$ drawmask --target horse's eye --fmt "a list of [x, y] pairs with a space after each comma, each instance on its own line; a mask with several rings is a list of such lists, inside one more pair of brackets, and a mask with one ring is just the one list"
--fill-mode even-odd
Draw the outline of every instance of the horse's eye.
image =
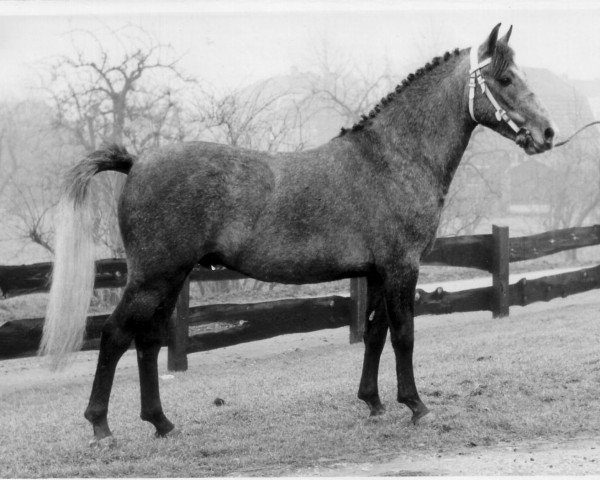
[[502, 77], [498, 80], [501, 86], [505, 87], [511, 84], [511, 79], [508, 77]]

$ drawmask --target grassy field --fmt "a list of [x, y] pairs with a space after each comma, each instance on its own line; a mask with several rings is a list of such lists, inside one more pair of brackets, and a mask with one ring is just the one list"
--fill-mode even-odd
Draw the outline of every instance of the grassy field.
[[[154, 440], [150, 425], [138, 420], [139, 394], [134, 356], [129, 351], [118, 371], [109, 419], [120, 444], [111, 450], [93, 450], [86, 446], [92, 431], [82, 416], [90, 389], [94, 352], [77, 353], [78, 361], [70, 373], [32, 375], [36, 370], [34, 358], [0, 362], [0, 376], [6, 380], [0, 387], [0, 477], [109, 476], [145, 476], [282, 475], [310, 467], [329, 466], [344, 462], [376, 462], [417, 452], [449, 452], [476, 446], [492, 446], [532, 439], [562, 439], [583, 435], [597, 436], [600, 428], [600, 354], [598, 349], [600, 300], [596, 291], [546, 303], [512, 309], [509, 319], [492, 320], [488, 312], [417, 318], [415, 363], [417, 382], [423, 398], [434, 413], [416, 428], [410, 422], [410, 411], [395, 403], [395, 384], [392, 352], [389, 343], [382, 358], [381, 393], [389, 412], [377, 420], [369, 420], [367, 408], [356, 399], [363, 347], [347, 344], [347, 328], [279, 337], [275, 339], [190, 355], [190, 370], [160, 381], [166, 414], [184, 431], [180, 437]], [[225, 405], [217, 408], [212, 401], [217, 397], [225, 399]], [[161, 374], [165, 373], [164, 354], [161, 358]]]

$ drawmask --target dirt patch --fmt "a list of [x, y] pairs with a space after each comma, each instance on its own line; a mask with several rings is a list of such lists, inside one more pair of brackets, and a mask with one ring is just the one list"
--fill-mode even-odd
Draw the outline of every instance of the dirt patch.
[[306, 468], [288, 473], [292, 476], [416, 476], [461, 475], [577, 475], [600, 474], [600, 437], [549, 441], [543, 441], [509, 444], [492, 447], [467, 447], [457, 451], [422, 454], [411, 452], [386, 462], [354, 464], [348, 463], [337, 463], [327, 467]]

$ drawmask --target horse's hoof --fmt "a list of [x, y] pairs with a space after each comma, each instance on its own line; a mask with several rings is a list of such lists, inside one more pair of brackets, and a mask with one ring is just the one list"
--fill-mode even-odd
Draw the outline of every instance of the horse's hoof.
[[117, 447], [117, 443], [116, 439], [111, 435], [101, 438], [94, 437], [89, 443], [89, 448], [107, 449], [111, 449]]
[[430, 411], [425, 405], [421, 405], [423, 406], [417, 410], [413, 412], [412, 421], [413, 425], [418, 425], [420, 420], [428, 414], [430, 413]]
[[169, 438], [176, 437], [180, 436], [182, 432], [181, 430], [177, 428], [173, 428], [173, 429], [165, 433], [161, 434], [160, 432], [156, 431], [154, 435], [156, 439], [157, 438]]
[[384, 415], [386, 411], [385, 406], [381, 404], [380, 404], [376, 406], [372, 406], [370, 410], [370, 417], [376, 417]]

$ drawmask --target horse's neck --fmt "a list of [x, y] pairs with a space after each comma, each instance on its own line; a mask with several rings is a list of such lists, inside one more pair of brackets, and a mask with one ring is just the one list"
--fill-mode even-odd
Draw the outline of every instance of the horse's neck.
[[408, 160], [426, 165], [430, 168], [434, 176], [439, 182], [439, 187], [446, 193], [468, 143], [474, 127], [468, 113], [467, 85], [468, 79], [468, 60], [462, 56], [446, 65], [441, 65], [425, 77], [416, 80], [386, 112], [374, 124], [384, 144], [384, 150], [389, 153], [391, 165], [396, 161], [400, 168]]

